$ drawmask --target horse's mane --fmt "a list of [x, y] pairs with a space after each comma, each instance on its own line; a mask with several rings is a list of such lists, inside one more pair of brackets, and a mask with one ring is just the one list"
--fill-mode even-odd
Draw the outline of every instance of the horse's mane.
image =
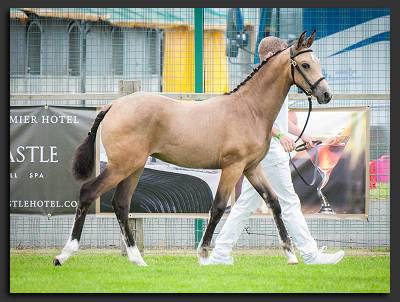
[[247, 82], [263, 67], [269, 60], [277, 55], [287, 49], [287, 48], [280, 50], [275, 53], [270, 57], [265, 59], [256, 67], [253, 70], [246, 78], [232, 90], [229, 92], [224, 93], [224, 95], [229, 95], [239, 90], [240, 86], [241, 87]]

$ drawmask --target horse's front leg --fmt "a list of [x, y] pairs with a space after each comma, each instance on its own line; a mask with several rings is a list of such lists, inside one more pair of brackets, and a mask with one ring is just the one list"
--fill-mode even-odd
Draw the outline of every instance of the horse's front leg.
[[244, 165], [235, 164], [223, 169], [222, 170], [221, 176], [218, 187], [210, 212], [210, 218], [205, 232], [201, 241], [199, 245], [198, 252], [199, 260], [200, 264], [205, 263], [208, 253], [210, 246], [211, 241], [214, 231], [224, 212], [226, 207], [227, 202], [232, 191], [235, 185], [239, 179], [243, 172]]
[[286, 254], [289, 255], [294, 255], [294, 252], [291, 241], [289, 237], [281, 215], [281, 208], [277, 196], [273, 190], [266, 177], [262, 169], [261, 164], [259, 164], [254, 168], [252, 168], [245, 171], [244, 174], [255, 189], [260, 195], [271, 209], [273, 213], [274, 220], [276, 225]]

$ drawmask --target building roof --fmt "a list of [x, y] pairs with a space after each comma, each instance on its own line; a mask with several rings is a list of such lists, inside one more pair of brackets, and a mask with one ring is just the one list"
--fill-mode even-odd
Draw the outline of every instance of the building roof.
[[[34, 14], [40, 17], [76, 20], [82, 20], [94, 22], [106, 22], [113, 26], [126, 27], [133, 27], [160, 28], [164, 29], [182, 27], [186, 27], [191, 30], [194, 26], [194, 8], [10, 8], [10, 18], [19, 19], [22, 21], [26, 20], [30, 14]], [[228, 8], [204, 8], [204, 26], [206, 30], [225, 30]], [[254, 25], [256, 8], [244, 8], [242, 11], [245, 25]]]

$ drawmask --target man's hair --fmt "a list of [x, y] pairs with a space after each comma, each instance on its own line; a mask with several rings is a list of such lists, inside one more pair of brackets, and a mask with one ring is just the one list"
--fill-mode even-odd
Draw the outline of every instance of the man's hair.
[[266, 58], [266, 54], [269, 52], [275, 53], [276, 52], [284, 49], [288, 47], [287, 43], [282, 40], [282, 39], [272, 36], [268, 36], [261, 40], [261, 41], [258, 48], [258, 52], [260, 59], [260, 60], [264, 60]]

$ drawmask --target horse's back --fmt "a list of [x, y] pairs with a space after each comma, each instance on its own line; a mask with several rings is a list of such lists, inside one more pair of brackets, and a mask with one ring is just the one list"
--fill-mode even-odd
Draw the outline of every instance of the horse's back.
[[[143, 153], [152, 154], [161, 159], [178, 165], [196, 168], [217, 168], [221, 163], [222, 158], [227, 158], [232, 154], [241, 157], [247, 148], [248, 135], [237, 135], [237, 133], [247, 134], [248, 123], [238, 123], [234, 102], [230, 99], [224, 100], [224, 95], [200, 102], [178, 101], [167, 97], [145, 92], [138, 92], [120, 98], [114, 101], [110, 110], [103, 121], [102, 138], [108, 156], [108, 152], [129, 152], [133, 154]], [[245, 150], [237, 153], [238, 149]]]
[[171, 98], [147, 92], [137, 92], [121, 97], [113, 101], [110, 109], [102, 122], [102, 136], [108, 136], [125, 135], [131, 133], [145, 133], [149, 136], [153, 136], [162, 129], [168, 127], [170, 120], [177, 120], [177, 116], [181, 118], [191, 109], [187, 108], [189, 102], [177, 101]]

